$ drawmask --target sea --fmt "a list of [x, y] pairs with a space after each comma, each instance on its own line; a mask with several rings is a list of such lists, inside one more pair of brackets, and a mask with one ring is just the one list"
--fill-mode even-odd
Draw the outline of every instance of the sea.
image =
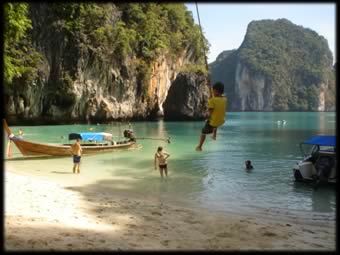
[[[8, 159], [6, 152], [7, 140], [5, 136], [4, 149], [4, 164], [5, 170], [49, 180], [71, 187], [83, 186], [83, 190], [92, 190], [121, 197], [152, 200], [158, 203], [172, 204], [224, 213], [234, 213], [268, 218], [286, 217], [290, 219], [308, 218], [312, 220], [336, 220], [336, 191], [334, 187], [326, 186], [317, 187], [301, 183], [295, 182], [292, 169], [295, 163], [304, 158], [299, 144], [313, 135], [336, 135], [336, 112], [228, 112], [226, 116], [226, 123], [217, 130], [217, 141], [208, 136], [201, 152], [195, 150], [204, 121], [167, 122], [162, 120], [154, 121], [122, 122], [63, 125], [19, 126], [9, 126], [16, 135], [22, 128], [25, 139], [45, 143], [68, 143], [68, 133], [83, 132], [108, 132], [113, 134], [115, 139], [121, 140], [125, 129], [132, 128], [138, 140], [138, 145], [129, 149], [93, 155], [83, 155], [81, 162], [81, 174], [72, 174], [73, 161], [71, 157], [53, 158], [31, 158], [23, 157], [13, 144], [12, 151], [12, 158]], [[159, 145], [170, 154], [168, 161], [169, 177], [161, 179], [158, 169], [154, 170], [154, 155]], [[251, 160], [254, 170], [245, 172], [244, 160]], [[166, 141], [170, 137], [170, 144]]]

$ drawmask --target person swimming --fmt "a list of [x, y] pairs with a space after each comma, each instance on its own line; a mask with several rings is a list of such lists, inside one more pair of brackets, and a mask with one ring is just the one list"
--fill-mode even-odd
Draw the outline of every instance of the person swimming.
[[250, 160], [246, 160], [245, 163], [245, 169], [247, 170], [251, 170], [255, 167], [253, 167]]

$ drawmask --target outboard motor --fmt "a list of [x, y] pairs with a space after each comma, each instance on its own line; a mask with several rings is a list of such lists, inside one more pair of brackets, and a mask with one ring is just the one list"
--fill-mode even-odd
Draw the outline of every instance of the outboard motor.
[[315, 165], [315, 166], [319, 180], [323, 182], [327, 182], [330, 175], [332, 169], [334, 165], [334, 159], [328, 156], [320, 156]]
[[125, 138], [129, 139], [129, 141], [136, 141], [136, 139], [134, 135], [132, 130], [124, 130], [123, 134]]

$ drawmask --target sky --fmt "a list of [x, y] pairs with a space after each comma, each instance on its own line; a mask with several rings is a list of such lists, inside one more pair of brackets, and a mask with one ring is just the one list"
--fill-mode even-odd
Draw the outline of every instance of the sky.
[[[202, 3], [198, 2], [198, 7], [201, 24], [204, 34], [210, 44], [210, 51], [208, 54], [208, 63], [213, 62], [220, 53], [225, 50], [237, 49], [241, 44], [245, 36], [248, 24], [254, 20], [285, 18], [296, 24], [313, 30], [323, 37], [327, 39], [329, 47], [333, 55], [333, 60], [335, 63], [336, 45], [336, 3], [282, 3], [278, 4], [272, 3], [242, 3], [238, 4], [234, 3]], [[198, 25], [196, 6], [195, 1], [191, 3], [186, 3], [187, 8], [191, 11], [196, 22]]]

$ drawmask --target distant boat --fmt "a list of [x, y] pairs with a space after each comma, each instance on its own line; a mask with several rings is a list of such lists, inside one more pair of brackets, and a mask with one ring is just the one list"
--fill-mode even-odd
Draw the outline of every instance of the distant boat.
[[[80, 138], [81, 140], [86, 142], [81, 144], [83, 150], [82, 153], [86, 155], [87, 154], [93, 154], [129, 148], [136, 144], [136, 140], [130, 131], [124, 130], [124, 137], [127, 139], [123, 141], [112, 141], [112, 134], [101, 132], [103, 133], [75, 133], [69, 134], [69, 140]], [[58, 144], [42, 143], [30, 141], [16, 136], [12, 133], [7, 124], [5, 118], [3, 121], [4, 127], [9, 139], [14, 143], [21, 153], [25, 156], [71, 156], [71, 143], [65, 144]]]

